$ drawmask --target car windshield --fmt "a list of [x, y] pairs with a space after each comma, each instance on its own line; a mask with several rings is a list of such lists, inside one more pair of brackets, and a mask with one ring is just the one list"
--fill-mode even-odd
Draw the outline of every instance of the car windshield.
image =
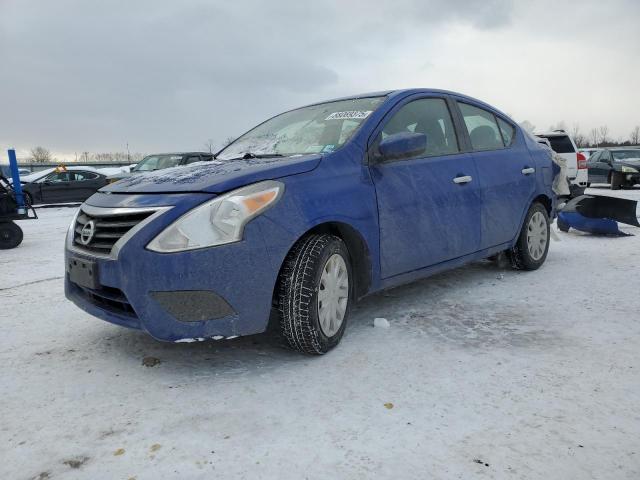
[[152, 155], [146, 157], [137, 164], [131, 171], [149, 171], [163, 169], [178, 166], [183, 157], [182, 155]]
[[635, 150], [624, 150], [614, 151], [616, 150], [611, 151], [614, 161], [619, 161], [640, 160], [640, 148]]
[[281, 114], [261, 124], [237, 139], [220, 152], [216, 158], [224, 160], [246, 156], [286, 156], [315, 153], [331, 153], [344, 145], [370, 114], [383, 102], [385, 97], [370, 97], [330, 102], [301, 108]]

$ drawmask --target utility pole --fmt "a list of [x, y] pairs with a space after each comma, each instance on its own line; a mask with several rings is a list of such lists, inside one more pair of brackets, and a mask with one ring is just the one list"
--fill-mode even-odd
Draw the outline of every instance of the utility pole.
[[130, 158], [129, 145], [127, 141], [126, 145], [127, 153], [127, 162], [130, 163]]

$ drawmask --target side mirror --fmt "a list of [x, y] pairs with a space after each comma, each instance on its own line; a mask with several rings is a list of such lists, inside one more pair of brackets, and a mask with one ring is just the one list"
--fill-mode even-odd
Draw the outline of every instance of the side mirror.
[[403, 132], [391, 135], [381, 141], [379, 145], [379, 151], [382, 157], [381, 160], [402, 159], [407, 158], [421, 154], [426, 150], [427, 142], [427, 136], [421, 133]]

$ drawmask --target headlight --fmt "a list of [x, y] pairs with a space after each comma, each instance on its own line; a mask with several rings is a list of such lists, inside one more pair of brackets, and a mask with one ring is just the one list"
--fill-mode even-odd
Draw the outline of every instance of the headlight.
[[638, 173], [638, 171], [636, 168], [625, 166], [621, 166], [622, 172], [625, 173]]
[[235, 242], [242, 239], [245, 225], [252, 219], [276, 203], [284, 191], [284, 184], [274, 181], [266, 181], [235, 190], [205, 203], [195, 208], [179, 218], [157, 236], [147, 245], [147, 249], [157, 252], [165, 253], [176, 252], [220, 245]]

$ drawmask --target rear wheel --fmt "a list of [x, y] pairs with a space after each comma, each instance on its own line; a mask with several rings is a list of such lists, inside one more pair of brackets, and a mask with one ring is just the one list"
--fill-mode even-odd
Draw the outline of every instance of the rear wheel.
[[313, 234], [301, 240], [292, 250], [285, 261], [279, 280], [278, 302], [279, 306], [281, 330], [291, 348], [307, 354], [324, 354], [337, 345], [342, 337], [345, 329], [350, 308], [352, 287], [352, 274], [349, 255], [346, 246], [340, 238], [329, 234]]
[[537, 270], [544, 262], [548, 253], [550, 233], [550, 224], [548, 214], [546, 209], [541, 203], [533, 203], [527, 214], [519, 236], [515, 245], [509, 252], [510, 259], [513, 267], [517, 269], [530, 270]]
[[21, 229], [18, 225], [13, 222], [0, 222], [0, 249], [9, 249], [17, 247], [22, 242], [23, 238], [23, 233]]

